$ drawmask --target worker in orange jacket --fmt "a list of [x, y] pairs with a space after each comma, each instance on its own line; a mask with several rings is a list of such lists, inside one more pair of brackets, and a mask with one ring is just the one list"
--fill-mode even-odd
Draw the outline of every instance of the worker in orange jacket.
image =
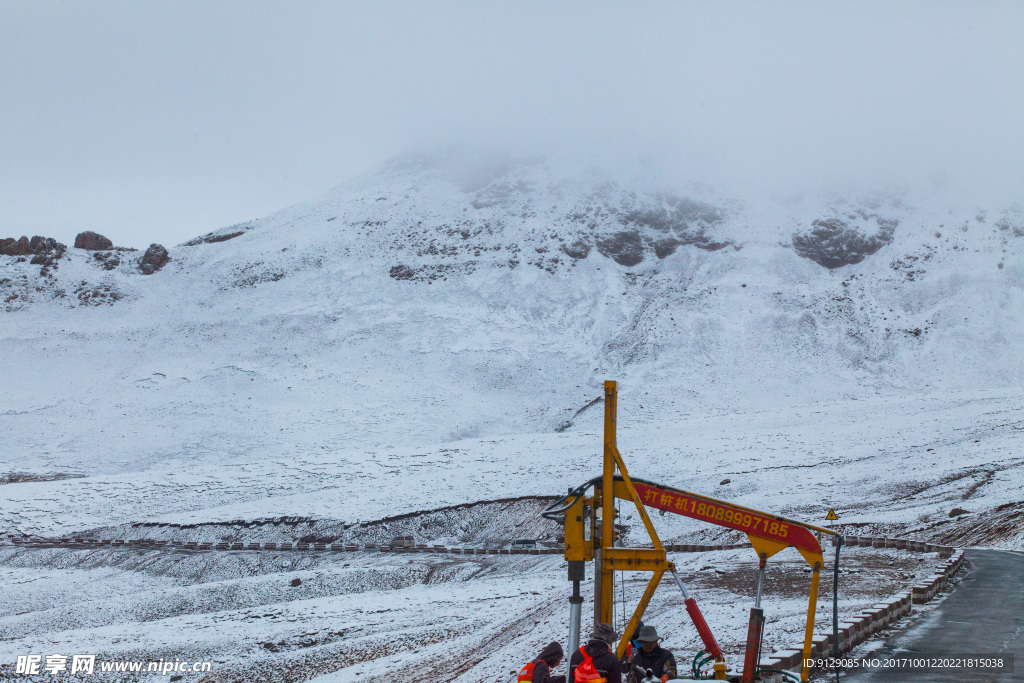
[[551, 676], [550, 671], [560, 663], [564, 655], [563, 649], [558, 642], [552, 642], [541, 651], [538, 657], [523, 667], [517, 679], [517, 683], [565, 683], [565, 675]]

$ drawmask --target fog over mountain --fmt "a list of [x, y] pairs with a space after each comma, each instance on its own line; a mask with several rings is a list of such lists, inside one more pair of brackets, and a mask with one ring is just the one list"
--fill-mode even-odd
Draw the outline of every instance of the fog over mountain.
[[140, 249], [152, 242], [171, 244], [314, 197], [394, 156], [458, 144], [471, 149], [502, 149], [517, 157], [540, 153], [612, 169], [644, 162], [671, 181], [706, 183], [743, 196], [755, 191], [924, 189], [979, 201], [1014, 201], [1024, 195], [1024, 69], [1024, 8], [1013, 2], [798, 3], [745, 5], [728, 3], [546, 4], [410, 3], [282, 6], [228, 1], [215, 3], [115, 3], [73, 6], [5, 2], [0, 14], [0, 236], [48, 235], [66, 243], [88, 228]]

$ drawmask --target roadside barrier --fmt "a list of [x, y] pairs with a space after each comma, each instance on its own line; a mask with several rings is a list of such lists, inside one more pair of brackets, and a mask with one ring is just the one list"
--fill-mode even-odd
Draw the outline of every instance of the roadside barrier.
[[[887, 602], [877, 604], [855, 615], [851, 619], [839, 623], [838, 633], [840, 654], [845, 654], [874, 634], [910, 614], [913, 604], [922, 604], [928, 602], [940, 591], [948, 585], [948, 580], [961, 569], [965, 561], [962, 549], [900, 539], [854, 537], [846, 536], [843, 545], [880, 548], [896, 548], [904, 550], [923, 552], [936, 552], [947, 559], [938, 566], [931, 577], [913, 586], [910, 590], [896, 595]], [[762, 668], [780, 670], [799, 670], [803, 653], [801, 648], [778, 650], [761, 661]], [[834, 653], [832, 633], [815, 634], [812, 643], [811, 657], [828, 657]], [[881, 546], [875, 541], [883, 541]]]
[[[884, 548], [906, 550], [914, 552], [937, 552], [941, 558], [951, 557], [956, 548], [921, 541], [883, 537], [844, 536], [843, 545], [849, 547], [859, 546], [863, 547]], [[833, 547], [836, 541], [833, 540]]]
[[[259, 543], [174, 541], [145, 539], [97, 539], [75, 538], [46, 539], [42, 538], [11, 538], [11, 542], [15, 547], [36, 548], [60, 548], [83, 549], [113, 547], [147, 550], [156, 549], [194, 551], [284, 551], [343, 552], [420, 553], [475, 555], [562, 555], [562, 548], [500, 548], [452, 547], [420, 544], [413, 547], [392, 547], [387, 545], [328, 543], [286, 542], [282, 543], [270, 542]], [[695, 545], [667, 544], [665, 550], [673, 552], [704, 552], [745, 548], [748, 544]]]
[[[289, 550], [300, 551], [347, 552], [360, 551], [478, 555], [498, 554], [503, 555], [556, 555], [564, 552], [559, 548], [502, 548], [454, 547], [420, 544], [408, 547], [393, 547], [385, 545], [313, 542], [264, 542], [260, 543], [175, 541], [148, 539], [90, 539], [79, 537], [54, 539], [12, 537], [9, 541], [18, 547], [49, 548], [55, 547], [70, 548], [123, 547], [139, 549], [213, 550], [218, 551], [284, 551]], [[955, 548], [918, 541], [888, 538], [845, 536], [843, 545], [879, 548], [888, 548], [920, 552], [937, 552], [941, 558], [949, 558], [954, 552]], [[671, 552], [706, 552], [749, 548], [747, 543], [727, 544], [665, 544], [665, 550]]]

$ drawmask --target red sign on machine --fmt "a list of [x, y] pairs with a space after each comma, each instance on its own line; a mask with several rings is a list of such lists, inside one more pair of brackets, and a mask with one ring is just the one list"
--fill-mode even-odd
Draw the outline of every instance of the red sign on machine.
[[634, 481], [634, 486], [642, 502], [647, 506], [736, 530], [756, 536], [817, 553], [821, 552], [821, 546], [810, 530], [796, 523], [760, 514], [716, 500], [704, 498], [676, 490], [665, 489]]

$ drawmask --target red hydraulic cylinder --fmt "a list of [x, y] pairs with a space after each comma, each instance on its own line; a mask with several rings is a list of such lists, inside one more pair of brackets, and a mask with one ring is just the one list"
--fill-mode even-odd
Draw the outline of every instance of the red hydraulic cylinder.
[[696, 628], [701, 639], [704, 644], [706, 652], [716, 659], [722, 656], [722, 652], [704, 618], [694, 598], [690, 596], [677, 572], [676, 572], [673, 566], [670, 570], [675, 581], [683, 594], [685, 607], [690, 617]]
[[706, 652], [713, 657], [717, 658], [722, 656], [722, 652], [704, 618], [694, 598], [690, 597], [684, 600], [684, 604], [687, 611], [696, 628], [705, 648]]

